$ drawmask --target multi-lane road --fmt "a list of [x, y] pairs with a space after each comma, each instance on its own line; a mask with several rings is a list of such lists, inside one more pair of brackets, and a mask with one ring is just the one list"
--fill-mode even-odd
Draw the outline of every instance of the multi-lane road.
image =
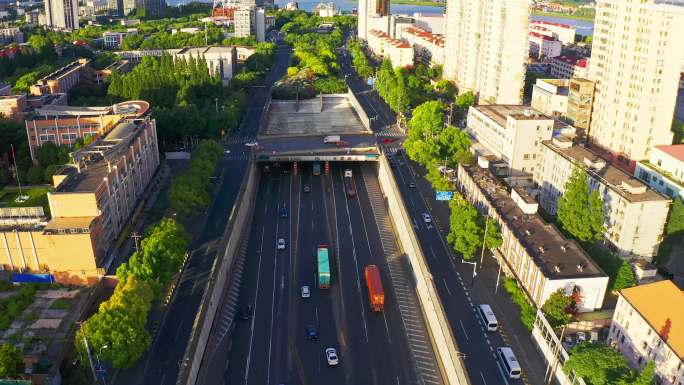
[[[255, 308], [251, 319], [241, 321], [232, 334], [232, 346], [225, 378], [227, 384], [419, 384], [424, 371], [417, 366], [421, 360], [434, 362], [424, 333], [424, 326], [418, 316], [407, 326], [398, 307], [403, 294], [395, 291], [383, 244], [381, 230], [377, 224], [360, 164], [333, 164], [329, 175], [314, 176], [309, 164], [301, 164], [297, 176], [285, 165], [262, 174], [247, 251], [248, 260], [245, 267], [240, 303]], [[384, 312], [371, 312], [363, 272], [364, 265], [375, 264], [380, 270], [386, 297]], [[317, 286], [316, 248], [320, 244], [328, 244], [331, 255], [332, 287], [320, 290]], [[412, 329], [423, 327], [423, 339], [421, 348], [427, 357], [417, 357], [409, 346], [406, 328]], [[344, 190], [343, 171], [351, 168], [358, 191], [356, 197], [349, 197]], [[340, 366], [328, 367], [323, 350], [331, 346], [339, 350]], [[318, 341], [310, 341], [305, 337], [309, 324], [316, 327], [319, 337]], [[311, 298], [300, 298], [301, 285], [311, 287]], [[440, 384], [441, 380], [436, 372], [422, 384]], [[284, 238], [288, 244], [285, 250], [277, 250], [277, 239]], [[281, 217], [282, 207], [288, 207], [288, 217]]]

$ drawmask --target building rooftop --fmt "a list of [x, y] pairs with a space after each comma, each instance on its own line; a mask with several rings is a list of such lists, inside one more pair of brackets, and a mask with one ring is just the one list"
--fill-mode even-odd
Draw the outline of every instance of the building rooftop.
[[655, 146], [655, 148], [668, 155], [684, 163], [684, 144], [679, 144], [677, 145], [661, 145]]
[[570, 139], [562, 137], [557, 137], [552, 140], [543, 141], [542, 144], [560, 155], [576, 164], [582, 165], [588, 171], [589, 175], [596, 178], [630, 202], [639, 202], [668, 200], [670, 199], [653, 190], [648, 188], [648, 186], [624, 171], [614, 166], [599, 155], [593, 152], [589, 149], [573, 143]]
[[[506, 186], [487, 169], [482, 168], [477, 164], [463, 168], [473, 179], [483, 193], [486, 194], [490, 203], [512, 231], [548, 279], [565, 279], [578, 278], [605, 277], [604, 273], [588, 255], [574, 241], [566, 239], [554, 225], [546, 223], [538, 214], [525, 214], [519, 206], [513, 200]], [[522, 191], [522, 197], [526, 203], [531, 203], [534, 199]]]
[[588, 60], [587, 58], [583, 58], [571, 56], [567, 56], [563, 55], [564, 56], [560, 56], [552, 58], [551, 60], [564, 62], [568, 64], [582, 68], [586, 68], [588, 64]]
[[573, 27], [567, 24], [551, 22], [540, 20], [533, 20], [530, 22], [531, 24], [544, 25], [552, 26], [570, 29], [573, 29]]
[[54, 80], [59, 78], [70, 72], [78, 69], [88, 64], [91, 61], [87, 59], [79, 59], [72, 62], [63, 67], [62, 67], [42, 78], [36, 83], [40, 84], [49, 80]]
[[374, 29], [370, 29], [369, 33], [387, 42], [397, 48], [412, 48], [410, 47], [412, 46], [407, 43], [397, 39], [395, 39], [391, 37], [386, 33], [379, 30]]
[[648, 323], [661, 337], [680, 359], [684, 359], [684, 294], [670, 279], [657, 282], [633, 287], [621, 290], [620, 294]]
[[91, 223], [97, 219], [97, 217], [88, 216], [86, 217], [55, 217], [50, 220], [44, 228], [45, 231], [56, 231], [70, 229], [89, 229], [87, 230], [82, 230], [79, 232], [85, 233], [89, 232]]
[[541, 34], [536, 32], [530, 31], [529, 34], [529, 36], [537, 38], [544, 40], [551, 41], [558, 41], [554, 37]]
[[444, 47], [445, 43], [445, 39], [443, 35], [437, 35], [422, 29], [414, 27], [408, 27], [404, 29], [404, 32], [415, 36], [421, 39], [436, 45], [440, 47]]
[[471, 107], [473, 108], [494, 121], [501, 126], [505, 127], [507, 122], [507, 117], [510, 116], [520, 120], [553, 120], [553, 118], [543, 113], [528, 106], [520, 105], [479, 105]]

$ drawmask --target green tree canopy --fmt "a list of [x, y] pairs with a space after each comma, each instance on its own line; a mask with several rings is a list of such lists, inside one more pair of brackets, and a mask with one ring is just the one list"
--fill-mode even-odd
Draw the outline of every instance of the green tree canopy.
[[0, 378], [5, 378], [10, 379], [18, 377], [24, 373], [24, 367], [23, 356], [20, 350], [16, 347], [9, 343], [4, 343], [0, 345]]
[[603, 342], [582, 342], [574, 347], [570, 352], [570, 356], [564, 366], [564, 370], [568, 373], [573, 372], [583, 378], [588, 385], [609, 385], [618, 383], [620, 380], [630, 375], [630, 369], [624, 357], [619, 353], [615, 351]]
[[603, 205], [603, 201], [597, 190], [591, 190], [587, 180], [587, 175], [585, 171], [578, 168], [577, 167], [565, 185], [565, 190], [558, 202], [558, 219], [563, 229], [582, 242], [589, 243], [600, 239], [605, 230], [604, 221], [605, 218]]
[[626, 261], [622, 261], [618, 270], [613, 287], [613, 290], [618, 291], [622, 289], [632, 287], [636, 285], [636, 279], [630, 263]]
[[670, 210], [665, 230], [666, 235], [671, 236], [671, 235], [684, 234], [684, 204], [681, 199], [675, 198], [672, 204]]
[[557, 328], [568, 324], [571, 319], [571, 315], [569, 310], [573, 302], [571, 297], [566, 295], [564, 289], [559, 289], [551, 294], [542, 306], [542, 310], [546, 317], [552, 327]]
[[451, 209], [450, 220], [450, 231], [446, 239], [456, 252], [461, 253], [464, 259], [472, 259], [482, 244], [482, 240], [483, 230], [478, 222], [480, 215], [476, 208], [472, 206], [462, 199], [451, 200], [449, 204]]

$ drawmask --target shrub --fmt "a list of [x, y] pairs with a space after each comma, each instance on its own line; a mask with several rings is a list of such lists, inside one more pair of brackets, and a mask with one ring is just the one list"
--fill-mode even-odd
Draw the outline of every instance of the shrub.
[[518, 305], [521, 315], [521, 321], [528, 330], [532, 330], [536, 316], [536, 310], [534, 306], [530, 304], [526, 295], [513, 278], [506, 277], [503, 281], [503, 285], [506, 291], [511, 295], [511, 299]]

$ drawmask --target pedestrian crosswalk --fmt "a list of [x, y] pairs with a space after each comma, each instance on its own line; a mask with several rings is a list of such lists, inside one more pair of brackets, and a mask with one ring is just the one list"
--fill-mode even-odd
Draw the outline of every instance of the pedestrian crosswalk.
[[381, 130], [383, 131], [378, 131], [373, 134], [377, 137], [403, 137], [406, 135], [405, 134], [399, 131], [393, 130]]
[[242, 152], [238, 153], [232, 153], [224, 156], [225, 161], [226, 160], [249, 160], [251, 156], [252, 155], [248, 152]]
[[443, 383], [435, 363], [436, 359], [434, 355], [416, 297], [409, 278], [410, 272], [406, 255], [402, 253], [395, 241], [395, 237], [388, 213], [384, 203], [385, 199], [371, 165], [365, 166], [362, 170], [364, 181], [371, 203], [372, 211], [378, 227], [383, 248], [387, 261], [394, 291], [415, 366], [411, 371], [412, 384], [420, 384], [439, 385]]

